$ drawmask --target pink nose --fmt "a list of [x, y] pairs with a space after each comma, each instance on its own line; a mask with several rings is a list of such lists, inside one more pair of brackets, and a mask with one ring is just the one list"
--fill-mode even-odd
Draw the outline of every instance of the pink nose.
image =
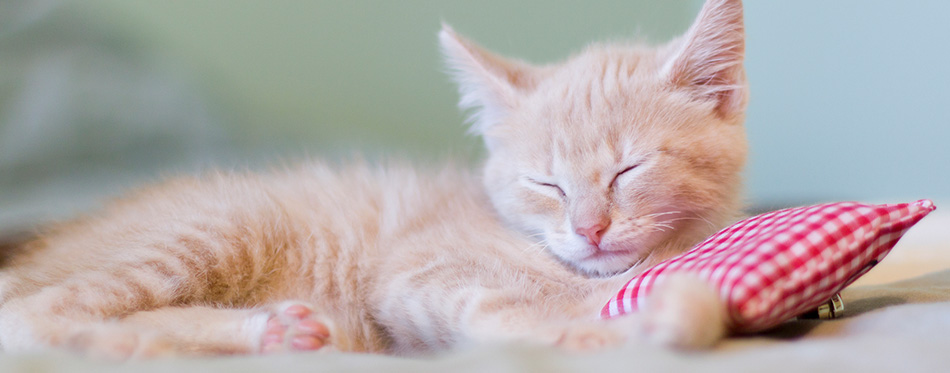
[[604, 233], [606, 227], [602, 224], [598, 223], [588, 227], [581, 227], [576, 229], [576, 233], [582, 236], [585, 236], [590, 244], [597, 246], [599, 246], [602, 237]]

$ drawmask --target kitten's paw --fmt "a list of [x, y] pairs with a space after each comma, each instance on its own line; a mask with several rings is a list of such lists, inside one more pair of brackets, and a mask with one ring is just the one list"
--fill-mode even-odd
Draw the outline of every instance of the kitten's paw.
[[567, 351], [578, 352], [591, 352], [618, 347], [626, 343], [634, 330], [633, 324], [629, 318], [622, 318], [611, 320], [602, 320], [573, 325], [566, 329], [561, 335], [555, 345]]
[[266, 354], [290, 351], [308, 351], [325, 350], [330, 348], [330, 338], [332, 326], [328, 321], [316, 315], [312, 307], [304, 303], [298, 302], [286, 302], [277, 306], [270, 314], [266, 328], [261, 338], [260, 347], [260, 352]]
[[69, 336], [65, 342], [65, 347], [71, 350], [92, 358], [117, 361], [132, 359], [144, 359], [179, 355], [175, 345], [167, 338], [156, 332], [139, 330], [115, 325], [104, 324], [84, 329]]
[[702, 349], [711, 347], [726, 335], [724, 306], [717, 293], [705, 281], [687, 276], [672, 276], [654, 288], [641, 312], [642, 317], [641, 331], [647, 341], [655, 345], [683, 349]]

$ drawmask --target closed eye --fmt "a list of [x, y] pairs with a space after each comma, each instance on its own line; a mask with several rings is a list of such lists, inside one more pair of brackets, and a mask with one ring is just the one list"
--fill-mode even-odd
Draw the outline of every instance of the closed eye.
[[610, 185], [614, 185], [619, 177], [622, 175], [635, 169], [639, 166], [639, 164], [635, 164], [633, 165], [628, 167], [617, 173], [614, 177]]
[[559, 193], [561, 197], [566, 197], [566, 194], [562, 188], [556, 184], [541, 182], [531, 178], [528, 178], [529, 181], [537, 185], [545, 187], [554, 189]]

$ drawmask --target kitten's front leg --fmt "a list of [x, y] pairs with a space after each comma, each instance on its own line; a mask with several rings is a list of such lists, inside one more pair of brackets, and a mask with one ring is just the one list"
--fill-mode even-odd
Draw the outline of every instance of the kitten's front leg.
[[136, 312], [118, 319], [97, 320], [77, 315], [60, 315], [41, 312], [42, 308], [28, 300], [4, 306], [0, 316], [0, 334], [3, 338], [4, 349], [11, 352], [37, 350], [52, 347], [67, 349], [84, 355], [114, 360], [182, 355], [252, 354], [318, 350], [325, 351], [334, 350], [336, 342], [346, 342], [329, 321], [304, 302], [285, 302], [258, 309], [234, 309], [199, 306], [161, 307], [153, 310]]
[[639, 313], [630, 317], [637, 317], [641, 336], [649, 343], [661, 346], [683, 349], [702, 349], [711, 347], [727, 335], [725, 306], [718, 294], [707, 282], [688, 275], [673, 275], [656, 284]]
[[589, 352], [618, 347], [636, 340], [639, 330], [640, 320], [636, 318], [620, 318], [608, 320], [599, 319], [594, 311], [596, 307], [591, 307], [582, 303], [576, 304], [570, 303], [573, 299], [525, 299], [518, 302], [510, 301], [517, 295], [500, 291], [486, 290], [486, 294], [474, 302], [467, 318], [463, 320], [461, 334], [465, 336], [465, 340], [475, 344], [505, 342], [524, 343], [549, 346], [572, 352]]
[[[572, 305], [567, 303], [553, 302], [562, 309], [560, 316], [550, 311], [555, 308], [538, 299], [507, 309], [498, 306], [503, 300], [512, 298], [503, 296], [495, 298], [491, 295], [482, 298], [468, 321], [466, 334], [478, 341], [505, 340], [518, 340], [555, 346], [566, 350], [584, 352], [620, 346], [629, 343], [643, 343], [678, 349], [703, 349], [712, 347], [727, 335], [725, 307], [717, 292], [705, 281], [686, 275], [674, 275], [656, 285], [639, 313], [609, 320], [583, 318], [584, 312], [570, 312]], [[591, 308], [579, 303], [575, 309], [580, 310]]]
[[[228, 354], [263, 354], [304, 351], [326, 351], [335, 350], [332, 337], [337, 336], [333, 323], [314, 310], [310, 304], [297, 301], [287, 301], [259, 309], [226, 309], [196, 306], [188, 307], [169, 307], [135, 313], [118, 321], [126, 332], [141, 330], [159, 331], [164, 339], [174, 346], [178, 353], [191, 355]], [[92, 329], [86, 332], [92, 335], [85, 346], [72, 346], [81, 350], [88, 350], [96, 347], [91, 343], [103, 339], [111, 339], [110, 334], [121, 333], [123, 330]]]
[[583, 322], [574, 321], [554, 327], [560, 337], [553, 345], [564, 350], [575, 352], [593, 352], [611, 348], [616, 348], [635, 341], [635, 333], [638, 328], [638, 321], [632, 318], [619, 318], [610, 320], [598, 320]]

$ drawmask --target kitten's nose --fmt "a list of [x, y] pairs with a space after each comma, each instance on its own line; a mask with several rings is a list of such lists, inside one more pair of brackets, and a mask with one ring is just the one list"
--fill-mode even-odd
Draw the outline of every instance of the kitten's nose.
[[602, 236], [606, 229], [606, 225], [601, 223], [597, 223], [590, 226], [576, 228], [576, 233], [582, 236], [585, 236], [590, 244], [597, 246], [599, 246]]

